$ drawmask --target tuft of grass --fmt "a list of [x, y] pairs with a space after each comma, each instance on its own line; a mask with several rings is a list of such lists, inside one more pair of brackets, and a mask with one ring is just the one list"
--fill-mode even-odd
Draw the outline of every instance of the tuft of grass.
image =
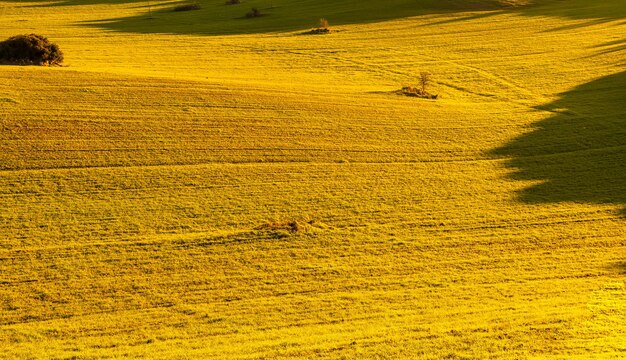
[[320, 19], [320, 23], [319, 25], [320, 29], [329, 29], [330, 26], [328, 20], [324, 18], [322, 18]]

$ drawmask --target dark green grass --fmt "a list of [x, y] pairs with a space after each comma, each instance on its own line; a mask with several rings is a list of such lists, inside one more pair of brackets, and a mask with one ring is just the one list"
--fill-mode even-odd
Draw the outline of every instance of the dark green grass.
[[[519, 199], [528, 203], [582, 202], [626, 205], [626, 105], [626, 72], [621, 72], [579, 86], [563, 94], [560, 99], [546, 106], [542, 106], [537, 110], [552, 111], [554, 115], [536, 124], [531, 132], [519, 137], [503, 147], [494, 151], [494, 155], [512, 157], [506, 165], [516, 171], [511, 178], [519, 180], [539, 180], [540, 184], [527, 188], [519, 194]], [[626, 216], [626, 207], [621, 211]]]
[[[190, 3], [184, 0], [176, 1], [153, 0], [148, 7], [143, 1], [141, 7], [144, 11], [140, 15], [120, 18], [113, 18], [83, 24], [89, 26], [124, 32], [147, 33], [201, 34], [214, 35], [260, 33], [303, 30], [316, 27], [320, 18], [328, 19], [332, 28], [347, 24], [367, 23], [427, 14], [475, 11], [500, 10], [444, 21], [451, 22], [471, 20], [477, 17], [487, 17], [507, 11], [527, 16], [553, 16], [588, 20], [571, 26], [575, 28], [617, 19], [626, 18], [626, 2], [616, 0], [595, 2], [584, 0], [536, 0], [529, 6], [510, 6], [499, 0], [365, 0], [357, 2], [350, 0], [244, 0], [238, 5], [226, 5], [224, 0], [197, 0], [202, 9], [194, 12], [173, 12], [174, 7]], [[54, 7], [59, 6], [77, 6], [101, 4], [130, 4], [142, 1], [133, 0], [49, 0], [44, 3], [30, 6]], [[245, 14], [252, 8], [258, 8], [265, 16], [246, 20]], [[20, 3], [36, 2], [34, 0], [25, 0]]]
[[[178, 13], [171, 11], [174, 7], [187, 3], [186, 1], [153, 1], [151, 8], [141, 6], [146, 10], [135, 17], [113, 18], [84, 24], [90, 26], [123, 32], [148, 33], [200, 34], [214, 35], [260, 33], [287, 31], [298, 31], [318, 27], [320, 17], [330, 20], [331, 28], [347, 24], [368, 23], [433, 13], [464, 11], [478, 11], [499, 9], [503, 7], [499, 0], [368, 0], [356, 2], [352, 0], [245, 0], [236, 5], [226, 5], [224, 0], [202, 0], [198, 2], [202, 9], [198, 11]], [[129, 0], [67, 0], [58, 2], [51, 2], [40, 6], [74, 6], [104, 3], [133, 3]], [[265, 16], [249, 19], [244, 16], [252, 8], [258, 8]]]
[[[147, 0], [19, 0], [20, 3], [38, 3], [31, 6], [40, 7], [46, 7], [69, 6], [94, 5], [107, 4], [116, 5], [114, 4], [137, 3], [145, 2]], [[153, 0], [152, 2], [156, 4], [165, 1], [159, 0]], [[13, 0], [17, 3], [19, 1]]]

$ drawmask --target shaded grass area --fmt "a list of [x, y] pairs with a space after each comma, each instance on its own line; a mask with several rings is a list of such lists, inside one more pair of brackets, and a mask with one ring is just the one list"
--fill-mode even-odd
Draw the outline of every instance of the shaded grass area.
[[[552, 116], [536, 124], [531, 132], [521, 136], [493, 152], [497, 155], [513, 157], [506, 165], [516, 170], [511, 178], [521, 180], [536, 180], [541, 182], [522, 191], [518, 196], [522, 201], [530, 203], [569, 202], [582, 202], [626, 205], [626, 110], [623, 103], [626, 98], [626, 72], [621, 72], [579, 86], [563, 94], [559, 100], [537, 109], [552, 112]], [[626, 216], [626, 207], [621, 213]]]
[[[31, 3], [31, 6], [44, 7], [72, 6], [91, 5], [99, 5], [104, 4], [113, 5], [131, 3], [146, 3], [146, 0], [21, 0], [20, 3]], [[153, 3], [157, 3], [157, 1], [152, 1]]]
[[[241, 34], [303, 30], [313, 27], [321, 17], [329, 18], [332, 26], [374, 22], [430, 14], [476, 11], [490, 11], [485, 13], [475, 14], [434, 23], [431, 25], [439, 25], [452, 22], [459, 22], [498, 15], [504, 12], [513, 12], [526, 16], [549, 16], [585, 20], [579, 23], [565, 25], [561, 28], [555, 28], [554, 31], [573, 29], [620, 19], [626, 17], [626, 4], [617, 1], [593, 2], [578, 0], [565, 2], [554, 0], [464, 0], [401, 0], [381, 1], [371, 0], [359, 2], [358, 6], [349, 0], [328, 1], [308, 0], [289, 1], [285, 0], [250, 0], [234, 6], [226, 6], [222, 0], [206, 0], [194, 2], [200, 6], [201, 10], [191, 13], [177, 13], [171, 10], [190, 3], [189, 1], [85, 0], [67, 0], [43, 2], [28, 0], [37, 6], [50, 7], [109, 4], [118, 5], [135, 3], [142, 9], [141, 13], [132, 16], [120, 17], [84, 22], [83, 25], [122, 32], [145, 33], [200, 34], [212, 35]], [[260, 19], [246, 19], [245, 14], [252, 8], [258, 8], [265, 16]]]
[[[203, 34], [211, 35], [238, 34], [304, 30], [315, 26], [321, 17], [328, 17], [332, 27], [349, 24], [374, 22], [427, 14], [466, 11], [483, 11], [507, 8], [517, 1], [485, 0], [401, 0], [380, 1], [371, 0], [355, 3], [349, 0], [329, 1], [307, 0], [292, 1], [284, 0], [249, 0], [237, 5], [226, 6], [224, 1], [206, 0], [198, 2], [202, 9], [193, 13], [173, 13], [172, 9], [189, 1], [155, 1], [141, 4], [145, 11], [133, 16], [113, 18], [83, 23], [84, 25], [124, 32], [145, 33]], [[35, 6], [70, 6], [104, 4], [126, 4], [136, 1], [118, 0], [96, 0], [74, 1], [68, 0], [39, 4]], [[259, 19], [246, 19], [245, 14], [252, 8], [256, 8], [266, 15]]]

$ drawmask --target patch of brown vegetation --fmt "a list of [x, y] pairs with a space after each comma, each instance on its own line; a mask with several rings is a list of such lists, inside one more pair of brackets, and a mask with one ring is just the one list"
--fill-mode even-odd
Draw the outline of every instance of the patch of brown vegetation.
[[397, 94], [406, 96], [423, 98], [426, 99], [433, 99], [433, 100], [438, 98], [438, 95], [431, 94], [419, 88], [411, 86], [405, 86], [407, 87], [404, 87], [400, 90], [396, 91]]

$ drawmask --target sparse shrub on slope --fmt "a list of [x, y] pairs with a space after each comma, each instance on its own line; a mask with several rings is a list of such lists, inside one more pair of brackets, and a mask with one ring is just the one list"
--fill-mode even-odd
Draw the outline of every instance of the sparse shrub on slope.
[[177, 6], [172, 10], [178, 12], [183, 11], [200, 10], [201, 8], [199, 4], [198, 3], [195, 3], [191, 4], [185, 4]]
[[427, 99], [433, 99], [433, 100], [438, 98], [438, 95], [434, 95], [422, 90], [422, 89], [416, 87], [410, 86], [405, 86], [400, 91], [399, 89], [398, 94], [407, 96], [412, 97], [417, 97]]
[[63, 60], [63, 55], [59, 48], [56, 44], [51, 43], [45, 36], [34, 34], [28, 35], [20, 35], [12, 37], [4, 41], [0, 42], [0, 63], [24, 65], [59, 65]]
[[327, 34], [331, 33], [329, 22], [324, 18], [320, 18], [319, 28], [314, 29], [303, 33], [305, 35], [318, 35]]
[[421, 87], [406, 86], [397, 92], [399, 94], [407, 96], [423, 98], [428, 99], [437, 99], [438, 95], [431, 94], [427, 91], [427, 87], [431, 84], [431, 77], [430, 73], [426, 72], [420, 72], [420, 77], [419, 75], [418, 82]]
[[259, 10], [256, 8], [252, 8], [246, 15], [247, 18], [252, 18], [259, 17], [263, 15], [260, 10]]

